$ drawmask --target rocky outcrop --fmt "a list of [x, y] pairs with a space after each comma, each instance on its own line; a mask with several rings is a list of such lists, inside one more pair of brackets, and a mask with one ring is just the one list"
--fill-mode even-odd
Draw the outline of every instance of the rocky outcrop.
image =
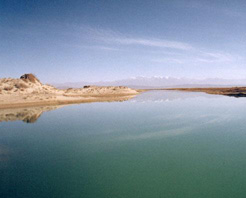
[[28, 81], [34, 83], [39, 82], [40, 83], [39, 79], [33, 74], [25, 74], [21, 76], [20, 79], [24, 80], [26, 83]]

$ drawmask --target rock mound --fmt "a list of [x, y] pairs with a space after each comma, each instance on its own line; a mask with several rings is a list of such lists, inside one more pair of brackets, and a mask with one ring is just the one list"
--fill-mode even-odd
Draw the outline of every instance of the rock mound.
[[21, 94], [23, 95], [33, 93], [52, 93], [56, 92], [56, 89], [53, 87], [49, 85], [46, 85], [42, 84], [36, 76], [32, 74], [24, 74], [18, 79], [10, 78], [6, 78], [0, 79], [0, 94]]
[[31, 74], [25, 74], [20, 77], [20, 79], [24, 80], [26, 82], [30, 81], [30, 82], [34, 83], [39, 82], [40, 83], [39, 79], [33, 74], [29, 73]]

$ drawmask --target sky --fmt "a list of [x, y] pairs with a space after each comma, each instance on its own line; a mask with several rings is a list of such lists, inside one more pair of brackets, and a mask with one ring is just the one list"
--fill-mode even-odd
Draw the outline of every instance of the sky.
[[246, 1], [216, 0], [115, 0], [46, 0], [0, 0], [0, 78], [7, 77], [17, 78], [24, 73], [35, 73], [42, 82], [51, 83], [73, 82], [84, 81], [90, 82], [103, 81], [110, 81], [140, 76], [164, 76], [194, 78], [215, 78], [238, 79], [246, 78]]

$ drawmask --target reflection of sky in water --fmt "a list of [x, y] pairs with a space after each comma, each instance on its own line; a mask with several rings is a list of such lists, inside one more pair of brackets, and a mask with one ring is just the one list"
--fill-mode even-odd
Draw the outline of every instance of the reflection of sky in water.
[[[9, 178], [7, 183], [0, 180], [3, 192], [11, 191], [11, 186], [27, 195], [26, 186], [33, 190], [35, 185], [44, 189], [47, 185], [53, 188], [52, 194], [41, 192], [40, 197], [49, 197], [53, 196], [68, 197], [71, 192], [77, 193], [75, 197], [85, 196], [92, 197], [108, 197], [106, 191], [122, 193], [128, 192], [127, 197], [136, 197], [130, 190], [133, 186], [138, 189], [140, 197], [147, 197], [147, 188], [142, 188], [146, 183], [156, 192], [171, 194], [170, 185], [176, 190], [171, 191], [179, 197], [186, 192], [194, 193], [194, 186], [199, 185], [200, 191], [205, 194], [198, 197], [205, 197], [208, 188], [219, 197], [225, 197], [236, 191], [242, 194], [243, 190], [236, 183], [245, 182], [243, 176], [246, 171], [246, 160], [244, 160], [246, 145], [245, 130], [245, 116], [246, 102], [245, 98], [234, 98], [196, 93], [172, 92], [163, 92], [157, 91], [144, 93], [131, 100], [124, 102], [100, 103], [93, 103], [67, 106], [45, 113], [33, 124], [26, 124], [22, 122], [0, 122], [0, 158], [8, 161], [0, 160], [0, 166], [5, 178]], [[217, 189], [222, 182], [225, 187], [219, 193]], [[233, 178], [235, 182], [228, 185], [224, 181], [229, 182], [228, 178]], [[211, 182], [215, 187], [214, 189], [210, 186]], [[30, 197], [37, 197], [35, 193]], [[76, 187], [72, 184], [81, 184]], [[166, 101], [170, 102], [154, 102], [157, 101]], [[64, 196], [59, 196], [61, 191]], [[23, 180], [23, 175], [27, 176]], [[101, 192], [100, 196], [96, 192]], [[187, 195], [182, 197], [192, 197]]]
[[[152, 138], [158, 138], [195, 132], [199, 132], [201, 127], [207, 127], [220, 126], [224, 127], [229, 124], [239, 122], [245, 119], [243, 116], [245, 101], [243, 98], [239, 99], [222, 96], [216, 96], [200, 93], [196, 93], [156, 91], [151, 91], [138, 96], [134, 99], [124, 102], [102, 103], [95, 103], [67, 106], [45, 114], [39, 118], [37, 122], [31, 126], [27, 126], [19, 123], [2, 123], [3, 133], [7, 131], [14, 131], [11, 133], [16, 133], [16, 128], [18, 128], [18, 132], [30, 135], [29, 132], [35, 133], [43, 139], [44, 132], [55, 138], [58, 133], [64, 136], [89, 138], [92, 136], [96, 138], [91, 141], [128, 140], [134, 140]], [[155, 103], [155, 101], [168, 101], [170, 102]], [[5, 135], [9, 136], [11, 132]]]
[[[208, 124], [217, 124], [225, 122], [227, 123], [234, 120], [242, 119], [240, 112], [244, 109], [245, 100], [242, 98], [232, 98], [224, 96], [217, 96], [200, 93], [177, 92], [167, 91], [153, 91], [144, 93], [126, 102], [100, 103], [93, 103], [67, 106], [45, 114], [39, 118], [39, 120], [34, 125], [29, 127], [19, 123], [1, 123], [4, 129], [11, 128], [15, 126], [22, 130], [27, 131], [35, 129], [38, 131], [47, 130], [47, 131], [54, 130], [54, 134], [59, 128], [63, 133], [69, 130], [69, 133], [80, 135], [119, 133], [125, 134], [130, 133], [138, 133], [158, 131], [163, 131], [163, 129], [172, 130], [180, 128], [186, 128], [197, 127]], [[161, 103], [154, 103], [157, 101], [164, 101]], [[46, 107], [43, 112], [47, 111]], [[39, 109], [38, 114], [42, 111]], [[32, 112], [35, 112], [32, 107]], [[26, 112], [28, 109], [24, 108]], [[57, 107], [52, 108], [56, 109]]]
[[212, 95], [204, 93], [194, 92], [190, 92], [172, 91], [165, 91], [161, 90], [159, 91], [151, 91], [145, 92], [139, 95], [131, 100], [133, 102], [167, 102], [175, 100], [184, 100], [186, 99], [199, 97], [212, 98], [221, 97], [217, 95]]

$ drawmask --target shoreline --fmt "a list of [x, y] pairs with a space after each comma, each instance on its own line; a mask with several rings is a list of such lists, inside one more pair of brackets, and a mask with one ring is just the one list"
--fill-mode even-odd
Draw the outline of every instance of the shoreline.
[[222, 87], [224, 88], [169, 88], [147, 89], [136, 89], [137, 93], [121, 94], [112, 94], [84, 95], [75, 95], [65, 96], [61, 99], [50, 100], [42, 101], [33, 100], [24, 102], [22, 99], [21, 102], [6, 102], [0, 103], [0, 110], [9, 109], [25, 108], [32, 107], [54, 106], [78, 104], [98, 102], [120, 102], [129, 100], [140, 94], [144, 92], [151, 91], [173, 91], [196, 92], [200, 92], [208, 94], [219, 95], [229, 96], [234, 97], [246, 97], [246, 87], [232, 87], [226, 88]]
[[246, 87], [217, 87], [215, 88], [211, 87], [213, 88], [173, 88], [159, 89], [159, 90], [176, 91], [194, 92], [201, 92], [209, 94], [217, 95], [221, 95], [235, 97], [246, 97]]
[[96, 102], [104, 102], [123, 101], [131, 99], [143, 91], [141, 90], [133, 89], [123, 86], [99, 86], [87, 85], [81, 88], [77, 88], [59, 89], [51, 85], [41, 83], [41, 82], [35, 75], [31, 74], [23, 74], [19, 79], [11, 78], [6, 78], [0, 79], [0, 109], [6, 109], [26, 107], [30, 107], [59, 105], [74, 104]]
[[58, 100], [40, 101], [16, 102], [12, 103], [6, 103], [0, 104], [0, 110], [7, 109], [23, 108], [28, 107], [33, 107], [52, 106], [61, 105], [80, 104], [84, 103], [103, 102], [120, 102], [129, 100], [137, 95], [142, 92], [140, 92], [137, 94], [123, 94], [115, 95], [117, 94], [111, 95], [107, 95], [101, 96], [103, 95], [89, 96], [91, 95], [85, 96], [78, 96], [68, 97], [65, 99]]
[[37, 79], [35, 75], [31, 74], [25, 74], [18, 79], [10, 78], [6, 78], [0, 79], [0, 110], [7, 109], [24, 108], [33, 107], [50, 106], [63, 105], [76, 104], [98, 102], [117, 102], [129, 100], [135, 97], [135, 96], [144, 92], [157, 90], [160, 91], [175, 91], [198, 92], [203, 92], [209, 94], [221, 95], [237, 97], [246, 97], [246, 87], [226, 87], [206, 88], [167, 88], [145, 89], [134, 89], [124, 86], [94, 86], [88, 85], [81, 88], [77, 88], [59, 89], [47, 84], [43, 84]]

